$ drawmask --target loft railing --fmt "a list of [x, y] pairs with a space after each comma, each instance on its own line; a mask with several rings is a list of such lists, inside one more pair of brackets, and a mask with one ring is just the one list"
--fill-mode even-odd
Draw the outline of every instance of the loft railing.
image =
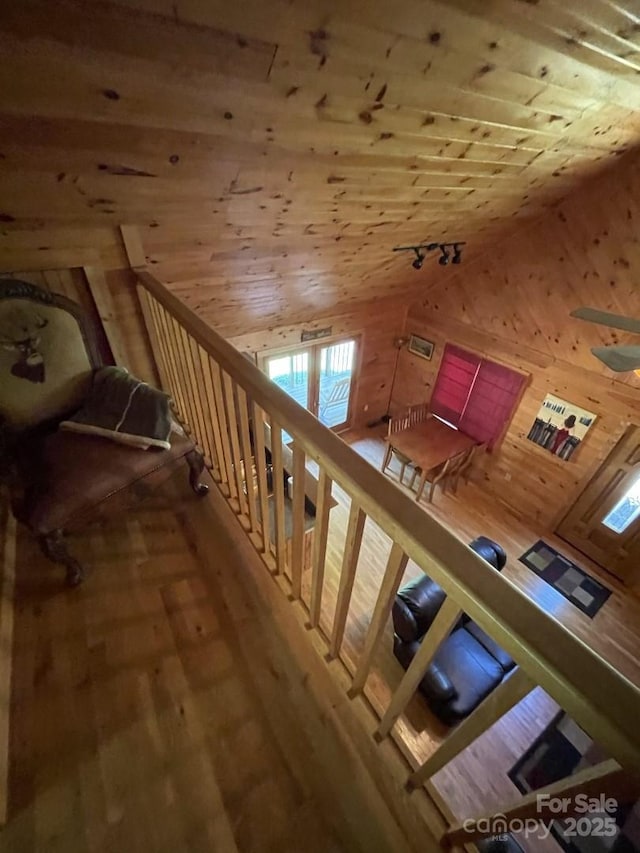
[[[374, 664], [397, 591], [409, 559], [441, 585], [448, 597], [380, 718], [374, 737], [379, 741], [391, 734], [414, 767], [407, 775], [408, 787], [424, 786], [435, 796], [430, 778], [529, 693], [538, 684], [608, 752], [610, 759], [496, 810], [507, 818], [538, 817], [535, 794], [569, 795], [578, 792], [639, 792], [640, 742], [637, 719], [640, 693], [635, 686], [541, 609], [403, 493], [392, 487], [384, 476], [300, 406], [170, 292], [146, 268], [134, 266], [143, 313], [164, 388], [171, 393], [218, 486], [265, 562], [293, 603], [302, 601], [303, 564], [310, 564], [309, 626], [318, 631], [322, 605], [332, 488], [335, 483], [351, 500], [346, 538], [342, 544], [337, 604], [325, 637], [330, 657], [343, 659], [351, 675], [350, 698], [362, 693]], [[513, 657], [518, 668], [420, 764], [412, 758], [401, 727], [394, 725], [404, 711], [439, 646], [463, 611]], [[363, 646], [356, 662], [344, 660], [342, 647], [366, 518], [372, 520], [393, 542]], [[455, 844], [467, 843], [487, 832], [482, 821], [490, 815], [479, 815], [474, 822], [450, 823], [442, 841]], [[312, 554], [305, 554], [305, 497], [310, 497], [308, 466], [318, 466], [314, 492], [316, 511]], [[292, 475], [292, 499], [285, 494], [284, 470]], [[282, 443], [283, 429], [294, 439], [292, 454]], [[266, 471], [267, 450], [271, 457], [272, 472]]]

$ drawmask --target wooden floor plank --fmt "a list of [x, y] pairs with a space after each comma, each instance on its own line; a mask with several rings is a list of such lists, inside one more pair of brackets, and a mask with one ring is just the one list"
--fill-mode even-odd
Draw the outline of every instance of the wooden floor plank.
[[[251, 597], [248, 579], [232, 580], [238, 569], [232, 546], [214, 517], [190, 514], [209, 511], [177, 480], [125, 519], [116, 516], [71, 538], [74, 551], [91, 570], [85, 584], [74, 590], [65, 589], [59, 569], [42, 558], [29, 534], [20, 530], [17, 545], [17, 603], [15, 617], [15, 680], [12, 698], [9, 821], [0, 842], [11, 853], [109, 851], [203, 851], [272, 853], [304, 849], [325, 853], [370, 849], [391, 851], [369, 811], [358, 827], [345, 813], [323, 761], [323, 745], [310, 740], [307, 724], [299, 720], [290, 664], [273, 635], [269, 612], [260, 613]], [[213, 571], [203, 570], [205, 551], [215, 554]]]
[[[128, 516], [107, 520], [73, 537], [74, 552], [92, 569], [85, 584], [72, 592], [63, 587], [59, 569], [46, 562], [23, 530], [18, 535], [11, 729], [9, 822], [1, 839], [13, 853], [37, 851], [186, 850], [297, 851], [303, 834], [305, 848], [320, 853], [342, 850], [385, 850], [383, 832], [355, 787], [347, 809], [336, 801], [336, 790], [349, 790], [349, 782], [334, 775], [340, 748], [327, 739], [327, 721], [314, 706], [302, 646], [286, 650], [292, 639], [274, 619], [273, 604], [260, 603], [247, 568], [248, 541], [239, 527], [232, 537], [214, 512], [215, 500], [196, 501], [183, 483], [175, 481]], [[504, 544], [509, 557], [505, 574], [637, 682], [640, 678], [640, 605], [618, 586], [595, 620], [588, 619], [516, 560], [537, 537], [560, 544], [545, 531], [535, 530], [490, 505], [474, 482], [424, 508], [467, 540], [483, 533]], [[434, 777], [435, 790], [458, 820], [518, 795], [506, 773], [557, 711], [555, 703], [538, 689]], [[353, 671], [369, 625], [377, 586], [392, 543], [367, 519], [341, 653], [346, 666]], [[336, 506], [331, 510], [320, 626], [329, 637], [351, 502], [337, 484], [332, 485]], [[447, 733], [417, 696], [400, 719], [410, 766], [428, 757]], [[389, 623], [365, 693], [369, 703], [381, 714], [403, 672], [393, 657]], [[356, 450], [376, 465], [385, 446], [374, 430], [348, 436]], [[331, 714], [343, 714], [350, 705], [345, 690]], [[310, 572], [303, 576], [303, 597], [309, 601]], [[293, 608], [265, 573], [286, 608]], [[404, 580], [419, 572], [410, 562]], [[602, 576], [588, 561], [579, 560], [590, 572]], [[370, 783], [380, 790], [385, 774]], [[392, 744], [373, 745], [388, 754]], [[534, 853], [552, 853], [551, 843]]]
[[[546, 610], [636, 683], [640, 684], [640, 600], [604, 571], [549, 532], [512, 516], [483, 493], [481, 483], [460, 484], [457, 495], [437, 491], [433, 504], [422, 503], [422, 508], [467, 542], [483, 534], [502, 544], [509, 556], [503, 573]], [[552, 719], [559, 706], [538, 687], [432, 779], [434, 787], [458, 821], [517, 798], [518, 793], [507, 772]], [[539, 537], [548, 542], [613, 589], [611, 597], [594, 619], [589, 618], [517, 560]], [[369, 518], [366, 525], [341, 654], [352, 672], [362, 648], [391, 543], [388, 537]], [[413, 766], [421, 763], [434, 751], [448, 731], [430, 712], [421, 696], [415, 696], [397, 725], [405, 745], [403, 752]], [[351, 499], [334, 484], [333, 496], [337, 501], [331, 516], [321, 627], [329, 632], [337, 598], [340, 562], [339, 545], [345, 539]], [[381, 716], [404, 672], [393, 656], [392, 626], [390, 620], [364, 694]], [[342, 436], [356, 451], [379, 469], [385, 452], [384, 428], [350, 431]], [[558, 847], [551, 839], [519, 840], [527, 853], [557, 853]], [[403, 583], [421, 575], [421, 570], [409, 560]], [[397, 489], [399, 468], [394, 460], [389, 473], [390, 487]]]

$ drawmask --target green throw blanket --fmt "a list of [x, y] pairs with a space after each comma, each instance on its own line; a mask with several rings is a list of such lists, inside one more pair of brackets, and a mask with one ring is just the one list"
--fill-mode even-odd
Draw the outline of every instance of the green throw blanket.
[[71, 418], [60, 424], [60, 429], [103, 436], [122, 443], [145, 449], [152, 447], [170, 449], [170, 435], [173, 429], [179, 429], [172, 419], [169, 396], [132, 376], [124, 368], [111, 366], [101, 368], [95, 372], [91, 389], [81, 409]]

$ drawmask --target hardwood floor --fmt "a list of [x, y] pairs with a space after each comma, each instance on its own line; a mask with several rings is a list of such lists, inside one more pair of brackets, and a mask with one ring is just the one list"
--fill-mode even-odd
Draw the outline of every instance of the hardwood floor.
[[388, 842], [380, 807], [375, 812], [354, 785], [351, 767], [329, 762], [341, 750], [332, 742], [329, 727], [305, 690], [309, 675], [296, 666], [270, 613], [257, 600], [240, 551], [212, 507], [213, 499], [198, 501], [179, 478], [127, 516], [118, 515], [73, 537], [73, 549], [91, 570], [86, 582], [74, 591], [63, 588], [61, 571], [41, 557], [32, 539], [22, 531], [18, 540], [11, 737], [9, 822], [0, 835], [0, 849], [15, 853], [175, 851], [272, 851], [278, 853], [308, 851], [410, 850], [398, 837]]
[[[332, 741], [325, 713], [308, 687], [310, 672], [305, 669], [306, 640], [286, 635], [272, 601], [291, 607], [265, 572], [277, 598], [264, 605], [246, 569], [249, 544], [236, 520], [222, 522], [221, 497], [197, 501], [179, 478], [127, 517], [117, 516], [74, 537], [74, 551], [93, 569], [85, 585], [71, 592], [62, 586], [60, 570], [43, 559], [26, 533], [18, 537], [11, 734], [9, 823], [0, 836], [0, 847], [16, 853], [95, 851], [299, 851], [301, 837], [310, 851], [410, 850], [396, 812], [385, 814], [384, 765], [377, 778], [358, 776], [344, 743]], [[636, 682], [640, 674], [640, 604], [613, 583], [614, 595], [592, 621], [517, 562], [517, 558], [540, 534], [485, 500], [479, 487], [470, 483], [456, 497], [437, 493], [434, 505], [424, 507], [466, 539], [485, 533], [505, 545], [510, 560], [504, 573]], [[433, 778], [434, 793], [456, 819], [499, 808], [519, 796], [506, 773], [554, 715], [557, 705], [539, 688]], [[368, 520], [342, 652], [343, 663], [352, 670], [361, 646], [391, 542]], [[417, 695], [398, 725], [406, 758], [413, 767], [434, 750], [447, 733]], [[334, 484], [321, 626], [327, 633], [333, 612], [350, 499]], [[366, 688], [367, 701], [380, 714], [403, 672], [391, 653], [391, 625]], [[347, 436], [356, 450], [375, 464], [380, 464], [384, 443], [374, 430]], [[558, 853], [554, 841], [520, 841], [528, 853]], [[328, 700], [332, 716], [350, 705], [343, 692], [340, 700]], [[372, 750], [394, 750], [388, 741], [376, 747], [366, 727], [361, 734]], [[593, 574], [603, 574], [573, 553]], [[409, 563], [407, 578], [420, 571]], [[429, 850], [433, 842], [425, 837], [422, 849]], [[375, 791], [361, 792], [369, 781]]]
[[[422, 502], [423, 508], [467, 542], [483, 533], [504, 545], [509, 558], [503, 574], [533, 598], [537, 603], [636, 683], [640, 683], [640, 602], [609, 575], [549, 532], [529, 527], [483, 495], [481, 487], [473, 482], [459, 487], [457, 497], [437, 490], [433, 505]], [[538, 688], [433, 778], [433, 786], [458, 820], [505, 806], [520, 796], [506, 774], [558, 711], [556, 703]], [[517, 560], [534, 541], [543, 537], [613, 589], [611, 597], [594, 619], [590, 619]], [[391, 544], [387, 536], [371, 520], [367, 520], [342, 651], [343, 662], [354, 672]], [[423, 699], [418, 694], [396, 725], [405, 757], [415, 766], [429, 756], [446, 735], [447, 729], [430, 713]], [[335, 483], [332, 492], [338, 503], [331, 512], [321, 626], [328, 633], [335, 606], [342, 545], [345, 536], [350, 499]], [[364, 692], [374, 708], [381, 714], [403, 673], [392, 652], [392, 628], [389, 620], [383, 645]], [[380, 428], [345, 433], [343, 437], [362, 456], [380, 468], [385, 448]], [[529, 841], [519, 839], [524, 848], [534, 853], [559, 850], [553, 839]], [[403, 583], [422, 573], [418, 566], [409, 562]], [[390, 487], [398, 487], [397, 468], [391, 468]]]
[[[469, 541], [479, 535], [486, 535], [500, 543], [506, 550], [508, 559], [503, 575], [513, 582], [543, 609], [570, 630], [636, 685], [640, 685], [640, 599], [626, 588], [615, 578], [551, 532], [526, 523], [509, 513], [505, 507], [483, 493], [482, 484], [474, 481], [467, 485], [461, 484], [457, 495], [437, 490], [433, 505], [421, 501], [422, 508], [463, 539]], [[593, 620], [581, 612], [565, 598], [517, 560], [538, 538], [543, 538], [611, 589], [612, 595]], [[367, 429], [343, 436], [357, 452], [376, 466], [380, 468], [385, 445], [379, 431]], [[398, 481], [392, 470], [389, 480], [398, 486]]]

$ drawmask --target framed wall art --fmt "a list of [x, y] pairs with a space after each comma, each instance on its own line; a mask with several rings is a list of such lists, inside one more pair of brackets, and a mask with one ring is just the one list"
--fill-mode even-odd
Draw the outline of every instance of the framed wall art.
[[427, 340], [415, 334], [411, 334], [409, 340], [408, 347], [408, 351], [427, 360], [431, 360], [434, 349], [434, 343]]
[[529, 432], [527, 438], [564, 460], [569, 460], [577, 449], [595, 420], [597, 415], [548, 393], [543, 401]]

